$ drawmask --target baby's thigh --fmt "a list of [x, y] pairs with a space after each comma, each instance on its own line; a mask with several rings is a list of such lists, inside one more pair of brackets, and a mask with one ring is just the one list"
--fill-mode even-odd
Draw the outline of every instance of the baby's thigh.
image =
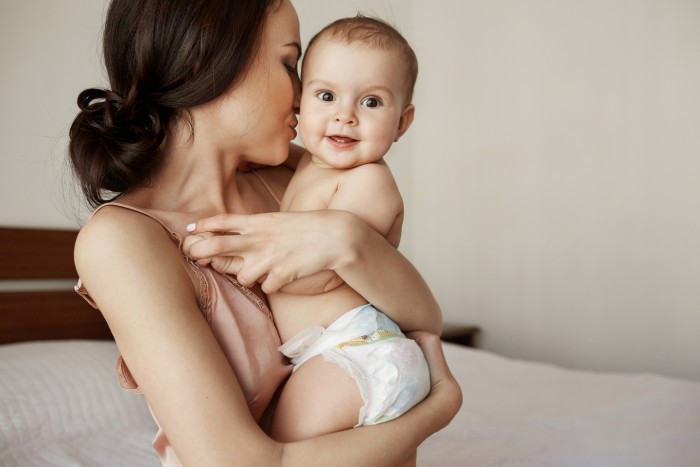
[[319, 355], [310, 359], [302, 365], [290, 376], [281, 393], [272, 423], [271, 436], [278, 441], [291, 442], [314, 437], [323, 434], [340, 431], [353, 427], [358, 423], [359, 413], [364, 404], [357, 384], [340, 366], [326, 361]]

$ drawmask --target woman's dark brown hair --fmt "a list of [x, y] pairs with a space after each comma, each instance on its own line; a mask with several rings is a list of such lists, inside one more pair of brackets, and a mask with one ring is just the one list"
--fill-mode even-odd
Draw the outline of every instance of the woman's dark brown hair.
[[71, 162], [87, 201], [94, 207], [112, 200], [130, 188], [148, 185], [155, 169], [160, 161], [160, 147], [176, 119], [186, 116], [188, 110], [218, 97], [244, 75], [258, 49], [263, 28], [268, 12], [280, 0], [148, 0], [137, 2], [130, 0], [112, 0], [107, 13], [103, 42], [103, 53], [110, 89], [87, 89], [78, 96], [79, 112], [70, 129], [69, 153]]

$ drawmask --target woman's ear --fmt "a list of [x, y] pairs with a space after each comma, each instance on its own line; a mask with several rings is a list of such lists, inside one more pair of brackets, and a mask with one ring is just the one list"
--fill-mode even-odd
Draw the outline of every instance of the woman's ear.
[[394, 141], [397, 142], [402, 135], [406, 132], [412, 123], [414, 118], [415, 111], [415, 107], [413, 104], [409, 104], [403, 110], [400, 118], [396, 136]]

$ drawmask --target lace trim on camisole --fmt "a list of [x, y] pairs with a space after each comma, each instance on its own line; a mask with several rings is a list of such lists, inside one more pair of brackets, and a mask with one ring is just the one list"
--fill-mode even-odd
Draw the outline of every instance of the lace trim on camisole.
[[260, 309], [266, 313], [269, 318], [273, 317], [272, 313], [266, 302], [259, 297], [254, 291], [249, 288], [244, 286], [238, 282], [235, 276], [228, 274], [222, 274], [226, 279], [234, 285], [254, 304]]

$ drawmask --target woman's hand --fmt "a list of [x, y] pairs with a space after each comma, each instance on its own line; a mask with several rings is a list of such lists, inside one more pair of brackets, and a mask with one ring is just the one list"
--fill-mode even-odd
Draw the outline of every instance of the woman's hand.
[[197, 221], [196, 225], [189, 228], [193, 235], [188, 236], [183, 243], [184, 252], [201, 264], [211, 263], [212, 267], [220, 272], [236, 275], [241, 285], [249, 286], [260, 281], [264, 293], [273, 293], [292, 281], [321, 271], [339, 269], [354, 259], [351, 237], [354, 229], [350, 214], [340, 211], [325, 210], [321, 211], [287, 213], [270, 213], [250, 215], [225, 214]]
[[202, 264], [210, 263], [217, 271], [236, 275], [240, 283], [248, 287], [259, 281], [265, 293], [274, 293], [293, 281], [327, 270], [333, 271], [350, 287], [391, 318], [406, 332], [420, 330], [439, 334], [441, 330], [441, 313], [440, 308], [423, 278], [408, 260], [382, 236], [355, 215], [341, 210], [320, 210], [304, 212], [283, 212], [248, 215], [226, 214], [200, 220], [188, 230], [194, 234], [186, 238], [183, 245], [184, 252]]
[[369, 464], [375, 466], [391, 466], [402, 465], [406, 458], [427, 438], [449, 424], [461, 407], [462, 399], [461, 389], [449, 370], [438, 335], [423, 332], [415, 332], [409, 334], [422, 348], [430, 369], [432, 386], [431, 391], [426, 398], [403, 415], [389, 422], [356, 428], [286, 445], [283, 452], [289, 465], [350, 465]]
[[430, 333], [419, 331], [407, 333], [407, 337], [414, 339], [421, 348], [428, 364], [430, 370], [431, 384], [431, 391], [428, 397], [430, 399], [435, 398], [438, 406], [442, 408], [442, 418], [444, 425], [438, 428], [440, 429], [447, 425], [458, 412], [462, 404], [462, 393], [461, 388], [448, 367], [444, 354], [439, 336]]

